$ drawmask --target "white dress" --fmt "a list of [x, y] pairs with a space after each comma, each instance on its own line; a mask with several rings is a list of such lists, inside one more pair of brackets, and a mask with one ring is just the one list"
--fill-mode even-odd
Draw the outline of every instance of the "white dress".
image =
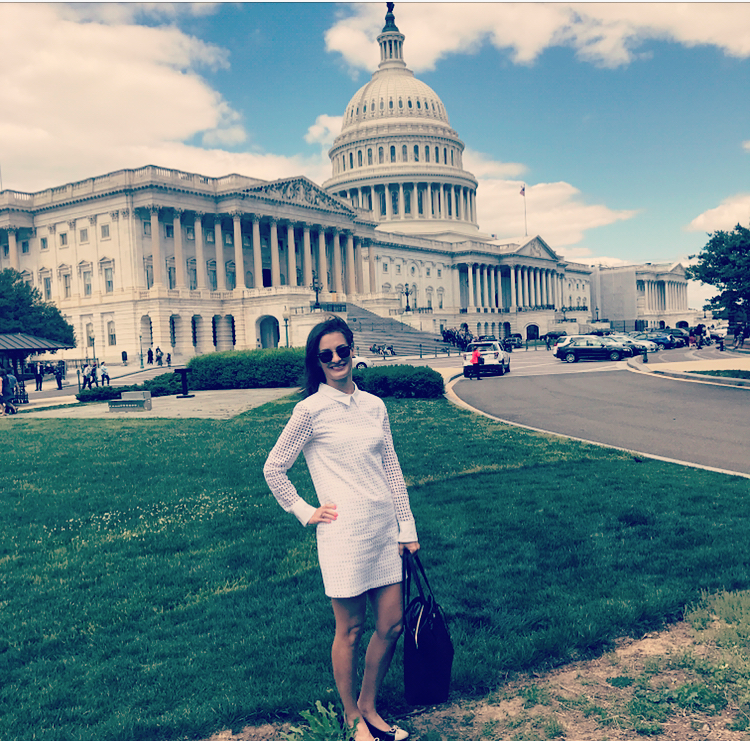
[[317, 509], [300, 498], [286, 473], [303, 451], [321, 505], [331, 502], [336, 504], [338, 517], [335, 522], [317, 525], [318, 554], [326, 595], [335, 598], [354, 597], [373, 588], [401, 582], [401, 562], [397, 543], [417, 541], [416, 529], [402, 472], [394, 449], [386, 408], [381, 399], [357, 388], [351, 396], [323, 383], [317, 392], [295, 406], [292, 416], [271, 452], [264, 467], [264, 475], [272, 492], [284, 509], [295, 514], [304, 526]]

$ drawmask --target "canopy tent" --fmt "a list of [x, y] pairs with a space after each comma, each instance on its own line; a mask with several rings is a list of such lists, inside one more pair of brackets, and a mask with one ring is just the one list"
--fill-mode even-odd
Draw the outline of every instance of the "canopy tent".
[[75, 346], [21, 333], [13, 334], [0, 334], [0, 359], [5, 366], [5, 358], [9, 359], [11, 365], [17, 370], [19, 361], [21, 362], [31, 354], [48, 351], [53, 352], [60, 349], [68, 349]]

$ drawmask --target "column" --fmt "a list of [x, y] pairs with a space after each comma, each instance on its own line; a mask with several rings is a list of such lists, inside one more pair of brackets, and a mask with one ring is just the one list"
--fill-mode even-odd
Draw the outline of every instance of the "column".
[[481, 265], [482, 286], [482, 290], [483, 294], [481, 304], [483, 308], [488, 308], [491, 306], [489, 292], [488, 278], [489, 266], [485, 265]]
[[357, 238], [354, 244], [356, 271], [356, 293], [365, 293], [363, 252], [363, 243], [361, 238]]
[[329, 292], [329, 288], [327, 278], [326, 240], [324, 228], [320, 227], [318, 232], [319, 236], [318, 255], [318, 276], [323, 292]]
[[303, 253], [304, 288], [308, 288], [312, 283], [312, 258], [310, 234], [310, 226], [307, 224], [303, 224]]
[[377, 293], [377, 284], [376, 263], [373, 243], [369, 240], [365, 241], [368, 251], [369, 282], [370, 292], [372, 294]]
[[399, 183], [399, 193], [398, 197], [399, 209], [399, 219], [405, 219], [404, 202], [404, 194], [403, 183]]
[[235, 268], [235, 290], [240, 296], [245, 286], [245, 275], [243, 249], [241, 219], [241, 212], [235, 212], [232, 214], [233, 222], [234, 254]]
[[296, 249], [294, 224], [288, 222], [287, 227], [287, 238], [288, 260], [288, 266], [287, 285], [297, 287], [297, 282]]
[[517, 307], [516, 286], [516, 266], [511, 264], [510, 269], [510, 305], [511, 311]]
[[157, 206], [150, 206], [151, 228], [152, 258], [153, 283], [153, 287], [164, 285], [163, 272], [163, 259], [161, 247], [158, 213], [160, 212]]
[[335, 292], [340, 293], [344, 293], [343, 278], [343, 273], [342, 258], [340, 240], [340, 233], [338, 229], [333, 229], [333, 284]]
[[196, 251], [196, 268], [197, 290], [206, 290], [206, 265], [204, 247], [204, 240], [202, 228], [202, 212], [195, 212], [194, 228], [194, 232]]
[[386, 216], [387, 220], [393, 220], [392, 205], [392, 197], [390, 188], [388, 183], [384, 186], [385, 190], [385, 196]]
[[281, 285], [280, 272], [280, 263], [278, 241], [278, 233], [277, 229], [278, 219], [274, 218], [270, 218], [271, 254], [272, 287], [277, 287]]
[[184, 209], [175, 208], [173, 214], [173, 225], [175, 253], [175, 267], [176, 289], [187, 289], [186, 269], [186, 265], [184, 257], [183, 240], [181, 217]]
[[354, 250], [354, 240], [353, 233], [347, 233], [346, 252], [347, 283], [346, 288], [346, 292], [352, 297], [356, 292], [356, 268]]
[[489, 286], [490, 284], [489, 293], [490, 299], [489, 303], [489, 307], [492, 311], [497, 307], [496, 290], [496, 266], [489, 267]]
[[263, 288], [263, 274], [260, 229], [260, 217], [254, 214], [251, 216], [252, 222], [252, 235], [253, 257], [253, 286], [256, 288]]
[[451, 266], [451, 282], [453, 293], [453, 306], [457, 309], [461, 309], [460, 284], [460, 271], [458, 265]]
[[226, 269], [223, 245], [223, 235], [222, 231], [221, 218], [220, 214], [216, 214], [214, 218], [214, 232], [215, 254], [217, 285], [217, 291], [226, 291]]
[[433, 196], [433, 190], [432, 183], [427, 183], [428, 202], [427, 217], [431, 219], [433, 218], [434, 203]]
[[474, 294], [474, 266], [472, 262], [467, 265], [468, 271], [468, 307], [471, 312], [476, 306]]
[[[15, 227], [8, 227], [6, 230], [8, 235], [10, 268], [19, 271], [20, 269], [20, 263], [18, 251], [17, 234], [18, 229]], [[73, 270], [76, 266], [72, 266]]]

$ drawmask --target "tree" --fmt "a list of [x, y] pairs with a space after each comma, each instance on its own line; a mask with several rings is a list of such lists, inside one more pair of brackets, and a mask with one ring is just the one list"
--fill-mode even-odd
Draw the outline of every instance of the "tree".
[[[715, 287], [721, 292], [709, 301], [713, 310], [722, 309], [724, 317], [734, 321], [744, 321], [750, 306], [750, 230], [738, 224], [732, 232], [717, 231], [709, 235], [709, 241], [697, 256], [698, 262], [685, 270], [687, 277]], [[697, 257], [691, 254], [690, 259]]]
[[44, 301], [39, 291], [26, 283], [19, 272], [12, 269], [6, 269], [0, 272], [0, 334], [13, 333], [23, 333], [69, 345], [75, 346], [75, 335], [73, 326], [66, 321], [57, 307]]

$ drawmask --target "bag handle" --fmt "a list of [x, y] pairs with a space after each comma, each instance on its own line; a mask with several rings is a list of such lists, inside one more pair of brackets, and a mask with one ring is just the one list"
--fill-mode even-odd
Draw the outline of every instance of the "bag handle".
[[[410, 598], [411, 586], [412, 579], [415, 582], [421, 598], [424, 600], [425, 596], [425, 590], [421, 582], [423, 579], [426, 590], [434, 602], [434, 595], [428, 580], [423, 566], [417, 553], [412, 553], [405, 549], [402, 558], [402, 579], [403, 583], [402, 594], [403, 611], [405, 612]], [[421, 581], [419, 575], [419, 574], [421, 574]]]

